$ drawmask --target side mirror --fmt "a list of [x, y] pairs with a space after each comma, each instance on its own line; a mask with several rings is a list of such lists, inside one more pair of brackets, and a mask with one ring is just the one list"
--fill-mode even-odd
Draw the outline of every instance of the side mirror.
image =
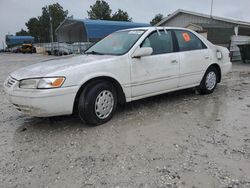
[[149, 56], [153, 53], [153, 49], [150, 47], [144, 47], [140, 48], [137, 48], [135, 52], [133, 53], [132, 57], [135, 58], [139, 58], [145, 56]]

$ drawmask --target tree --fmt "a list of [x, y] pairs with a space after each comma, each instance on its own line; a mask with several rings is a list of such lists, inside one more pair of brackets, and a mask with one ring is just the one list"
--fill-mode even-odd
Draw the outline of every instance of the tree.
[[67, 17], [68, 13], [68, 10], [64, 11], [62, 6], [58, 3], [56, 3], [51, 5], [43, 7], [42, 10], [42, 15], [36, 18], [31, 18], [26, 24], [27, 27], [29, 31], [30, 35], [35, 37], [35, 41], [38, 42], [50, 42], [50, 20], [51, 20], [53, 31], [53, 36], [55, 40], [55, 31], [56, 29], [63, 20]]
[[120, 9], [113, 14], [112, 15], [112, 11], [109, 5], [106, 1], [102, 0], [97, 0], [95, 4], [90, 6], [90, 10], [88, 12], [87, 10], [88, 16], [88, 18], [91, 19], [109, 20], [124, 21], [132, 21], [132, 20], [131, 16], [130, 18], [127, 12]]
[[102, 0], [97, 0], [95, 4], [90, 6], [90, 10], [88, 11], [87, 12], [90, 19], [94, 19], [109, 20], [111, 19], [111, 14], [112, 10], [110, 8], [109, 4], [106, 2]]
[[162, 20], [164, 16], [162, 14], [159, 14], [155, 15], [155, 16], [150, 23], [152, 26], [156, 25], [158, 23]]
[[132, 20], [131, 16], [130, 18], [127, 12], [120, 9], [117, 9], [119, 10], [112, 15], [112, 20], [119, 21], [132, 21]]
[[55, 38], [55, 32], [57, 28], [63, 20], [67, 17], [68, 13], [68, 10], [64, 11], [62, 6], [58, 3], [54, 3], [56, 4], [50, 5], [47, 7], [46, 6], [47, 10], [47, 11], [51, 17], [52, 24], [53, 28], [53, 34], [55, 40], [56, 36]]
[[30, 35], [34, 37], [36, 42], [37, 42], [40, 37], [41, 37], [42, 33], [41, 29], [42, 29], [38, 18], [30, 18], [28, 22], [26, 23], [25, 24], [28, 29], [28, 30], [30, 34]]
[[19, 30], [21, 31], [16, 32], [16, 36], [29, 36], [30, 35], [29, 32], [23, 29]]
[[[42, 32], [38, 35], [40, 35], [39, 40], [39, 41], [44, 42], [51, 42], [50, 35], [50, 10], [48, 6], [42, 8], [42, 15], [38, 17], [39, 21], [40, 28]], [[53, 20], [51, 17], [51, 19], [53, 25]], [[54, 37], [54, 32], [53, 35]]]

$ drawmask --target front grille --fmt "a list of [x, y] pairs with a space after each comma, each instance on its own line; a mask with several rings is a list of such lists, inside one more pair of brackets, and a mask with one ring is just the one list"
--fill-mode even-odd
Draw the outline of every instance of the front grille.
[[13, 78], [10, 76], [9, 76], [6, 82], [6, 86], [10, 88], [10, 87], [14, 86], [17, 82], [17, 80]]

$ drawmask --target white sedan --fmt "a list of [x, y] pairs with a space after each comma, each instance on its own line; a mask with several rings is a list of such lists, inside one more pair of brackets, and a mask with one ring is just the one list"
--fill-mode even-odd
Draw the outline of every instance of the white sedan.
[[10, 74], [5, 82], [4, 87], [11, 103], [21, 112], [30, 116], [43, 117], [65, 115], [78, 113], [81, 119], [90, 124], [97, 125], [105, 123], [111, 119], [116, 109], [117, 105], [136, 100], [173, 91], [189, 88], [196, 87], [201, 94], [208, 94], [212, 93], [224, 75], [230, 71], [232, 64], [229, 57], [229, 51], [225, 48], [214, 45], [198, 34], [193, 31], [181, 28], [153, 27], [140, 28], [118, 31], [108, 36], [91, 47], [86, 51], [84, 55], [79, 55], [38, 63], [18, 70]]

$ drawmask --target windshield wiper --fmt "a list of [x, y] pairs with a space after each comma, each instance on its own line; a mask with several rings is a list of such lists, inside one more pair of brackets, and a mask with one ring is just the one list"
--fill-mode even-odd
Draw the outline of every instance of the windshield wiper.
[[105, 55], [102, 53], [94, 51], [89, 51], [91, 52], [85, 52], [85, 54], [89, 54], [98, 55]]

